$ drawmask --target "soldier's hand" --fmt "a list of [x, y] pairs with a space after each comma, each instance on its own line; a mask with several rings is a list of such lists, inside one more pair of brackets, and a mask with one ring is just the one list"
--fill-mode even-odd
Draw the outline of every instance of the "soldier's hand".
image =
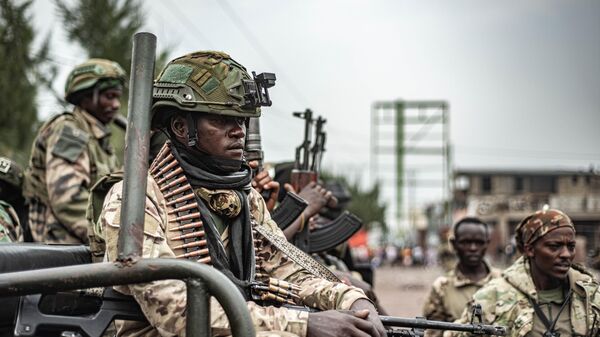
[[[304, 211], [307, 218], [309, 218], [318, 213], [322, 208], [328, 204], [332, 198], [332, 192], [324, 188], [320, 185], [314, 182], [311, 182], [302, 189], [298, 194], [302, 198], [309, 204], [305, 211]], [[290, 191], [286, 183], [286, 190]]]
[[[266, 201], [267, 209], [271, 212], [275, 206], [279, 192], [280, 188], [280, 184], [272, 179], [267, 170], [262, 171], [257, 173], [253, 179], [251, 184], [258, 192], [262, 192], [264, 190], [270, 191], [269, 197]], [[258, 168], [258, 161], [249, 161], [249, 166], [253, 169]]]
[[373, 336], [385, 337], [387, 334], [385, 329], [379, 317], [379, 315], [373, 303], [365, 299], [358, 299], [351, 305], [351, 310], [357, 311], [357, 310], [361, 311], [366, 310], [369, 312], [367, 320], [373, 324], [374, 328], [377, 333], [372, 335]]
[[369, 310], [365, 310], [342, 312], [333, 310], [311, 313], [309, 314], [307, 334], [308, 337], [344, 337], [348, 336], [353, 337], [385, 337], [385, 333], [382, 335], [368, 318], [371, 314]]

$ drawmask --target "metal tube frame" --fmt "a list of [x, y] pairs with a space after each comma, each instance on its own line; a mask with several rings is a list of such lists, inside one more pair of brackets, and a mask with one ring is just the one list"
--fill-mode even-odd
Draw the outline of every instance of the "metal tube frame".
[[118, 260], [122, 261], [142, 256], [143, 231], [149, 150], [150, 128], [150, 116], [152, 97], [156, 47], [156, 36], [150, 33], [141, 32], [135, 34], [133, 39], [132, 60], [130, 78], [129, 112], [127, 118], [128, 122], [126, 134], [126, 140], [123, 187], [123, 201], [121, 206], [120, 231], [118, 242]]
[[215, 297], [222, 306], [229, 320], [233, 336], [255, 336], [254, 326], [249, 314], [245, 301], [240, 292], [226, 276], [209, 266], [190, 261], [171, 259], [140, 259], [134, 262], [97, 263], [17, 272], [0, 274], [0, 297], [9, 296], [16, 296], [74, 290], [85, 288], [144, 283], [160, 280], [177, 279], [185, 281], [187, 286], [187, 311], [186, 332], [187, 336], [210, 336], [210, 315], [209, 294]]

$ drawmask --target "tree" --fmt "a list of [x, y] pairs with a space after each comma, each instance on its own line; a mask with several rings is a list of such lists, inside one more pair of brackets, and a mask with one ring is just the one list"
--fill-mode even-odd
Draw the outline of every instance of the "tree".
[[36, 100], [39, 86], [43, 84], [56, 74], [56, 68], [48, 64], [49, 35], [44, 41], [38, 51], [34, 53], [32, 45], [35, 37], [35, 32], [31, 24], [32, 20], [29, 10], [33, 0], [19, 2], [12, 0], [0, 0], [0, 135], [0, 154], [11, 157], [23, 165], [27, 160], [30, 147], [38, 122]]
[[[118, 62], [125, 70], [129, 72], [131, 64], [132, 38], [134, 34], [142, 29], [145, 18], [141, 0], [78, 0], [71, 6], [62, 0], [56, 0], [55, 3], [69, 38], [79, 44], [87, 53], [89, 57], [103, 58]], [[113, 133], [112, 142], [115, 146], [118, 158], [122, 158], [124, 144], [124, 132], [113, 126]], [[156, 64], [156, 71], [159, 71], [166, 62], [168, 54], [165, 50], [158, 53]], [[123, 96], [123, 106], [121, 110], [126, 113], [127, 91]]]
[[347, 210], [353, 213], [363, 220], [366, 229], [368, 230], [375, 224], [381, 227], [382, 231], [386, 232], [387, 228], [385, 220], [385, 215], [387, 204], [380, 202], [380, 187], [379, 183], [374, 184], [370, 189], [363, 189], [357, 181], [350, 183], [346, 177], [342, 176], [336, 176], [326, 172], [323, 172], [320, 176], [321, 179], [325, 181], [337, 181], [346, 187], [352, 196], [349, 204]]
[[141, 2], [136, 0], [78, 0], [72, 7], [60, 0], [56, 0], [56, 5], [68, 36], [72, 40], [77, 42], [87, 52], [89, 57], [100, 57], [115, 61], [128, 70], [131, 62], [131, 41], [133, 34], [141, 29], [144, 17], [142, 11]]

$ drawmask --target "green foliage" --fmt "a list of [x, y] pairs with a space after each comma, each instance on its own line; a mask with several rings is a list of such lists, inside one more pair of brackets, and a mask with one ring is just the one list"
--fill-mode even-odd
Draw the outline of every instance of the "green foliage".
[[32, 44], [35, 38], [35, 32], [31, 23], [33, 21], [29, 12], [32, 0], [26, 1], [0, 0], [0, 121], [0, 154], [10, 157], [22, 164], [26, 163], [31, 144], [37, 125], [37, 113], [36, 100], [38, 86], [56, 73], [56, 68], [47, 65], [49, 46], [49, 38], [45, 39], [43, 44], [37, 52], [33, 51]]
[[[141, 31], [145, 18], [141, 1], [137, 0], [78, 0], [72, 5], [68, 5], [64, 0], [55, 0], [57, 8], [69, 38], [78, 43], [87, 53], [90, 58], [94, 57], [110, 59], [117, 62], [129, 73], [131, 66], [132, 38], [136, 32]], [[118, 158], [123, 158], [125, 134], [123, 130], [119, 129], [113, 125], [112, 129], [113, 133], [111, 141], [115, 147]], [[165, 50], [158, 53], [155, 74], [167, 63], [168, 54]], [[126, 115], [128, 91], [123, 94], [121, 111]]]
[[141, 6], [141, 2], [136, 0], [79, 0], [71, 7], [61, 0], [57, 0], [55, 3], [69, 38], [81, 45], [90, 57], [100, 57], [115, 61], [128, 70], [131, 62], [131, 41], [133, 34], [141, 29], [144, 17]]
[[349, 191], [352, 196], [352, 198], [347, 210], [353, 213], [362, 219], [367, 230], [371, 229], [372, 226], [377, 226], [381, 227], [382, 231], [386, 233], [387, 229], [385, 220], [386, 204], [380, 201], [380, 193], [381, 191], [379, 183], [374, 184], [368, 189], [363, 189], [357, 181], [350, 183], [346, 177], [333, 175], [324, 172], [319, 176], [325, 181], [334, 180], [342, 183]]

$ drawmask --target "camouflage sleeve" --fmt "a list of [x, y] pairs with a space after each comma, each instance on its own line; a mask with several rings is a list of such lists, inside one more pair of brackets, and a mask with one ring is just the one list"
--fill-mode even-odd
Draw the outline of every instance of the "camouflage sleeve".
[[[263, 265], [266, 271], [274, 277], [297, 284], [301, 289], [299, 295], [304, 305], [323, 310], [348, 310], [357, 299], [364, 299], [370, 301], [363, 291], [357, 288], [341, 283], [334, 283], [315, 276], [307, 271], [290, 259], [286, 257], [284, 253], [280, 251], [272, 245], [268, 245], [262, 247], [264, 253], [260, 254], [267, 257]], [[260, 214], [255, 215], [257, 219], [261, 220], [263, 224], [267, 225], [275, 234], [285, 238], [284, 234], [275, 222], [271, 218], [264, 201], [260, 195], [253, 189], [252, 201], [257, 203], [255, 210]]]
[[[442, 276], [436, 279], [433, 284], [423, 307], [423, 314], [426, 319], [442, 321], [451, 321], [451, 316], [445, 311], [444, 298], [444, 288], [447, 283], [446, 277]], [[425, 337], [442, 337], [442, 331], [430, 329], [431, 330], [425, 330]]]
[[[498, 298], [497, 290], [499, 281], [503, 279], [494, 279], [476, 292], [473, 296], [472, 300], [467, 303], [460, 318], [454, 321], [457, 323], [467, 324], [471, 322], [472, 316], [470, 308], [475, 304], [480, 304], [482, 308], [482, 324], [498, 324], [508, 326], [508, 325], [498, 321], [498, 318], [496, 314]], [[473, 335], [468, 332], [445, 331], [443, 337], [470, 337]], [[510, 301], [506, 301], [503, 306], [505, 308], [500, 308], [502, 312], [507, 312], [510, 305]], [[510, 335], [510, 331], [507, 331], [507, 335]], [[508, 292], [504, 294], [510, 294]]]
[[[132, 295], [140, 305], [141, 309], [152, 326], [163, 336], [185, 336], [186, 313], [186, 287], [184, 281], [174, 280], [162, 280], [143, 284], [115, 287], [120, 292]], [[248, 308], [257, 331], [285, 331], [300, 336], [306, 336], [308, 313], [280, 308], [260, 306], [253, 302], [247, 302]], [[164, 215], [156, 205], [156, 199], [152, 198], [151, 186], [146, 199], [146, 207], [143, 252], [143, 258], [175, 258], [174, 252], [167, 245], [163, 228], [165, 221]], [[120, 214], [122, 183], [117, 183], [111, 190], [107, 196], [100, 218], [106, 241], [107, 260], [114, 261], [117, 255], [117, 248]], [[231, 334], [229, 322], [221, 306], [212, 297], [211, 302], [211, 324], [213, 336], [226, 336]]]
[[22, 237], [21, 230], [18, 217], [13, 207], [4, 201], [0, 200], [0, 243], [5, 242], [3, 243], [22, 241]]
[[53, 213], [61, 224], [72, 234], [80, 239], [83, 243], [88, 243], [86, 213], [91, 177], [89, 158], [86, 147], [89, 135], [71, 123], [59, 123], [51, 133], [48, 139], [46, 155], [46, 180], [48, 195]]

